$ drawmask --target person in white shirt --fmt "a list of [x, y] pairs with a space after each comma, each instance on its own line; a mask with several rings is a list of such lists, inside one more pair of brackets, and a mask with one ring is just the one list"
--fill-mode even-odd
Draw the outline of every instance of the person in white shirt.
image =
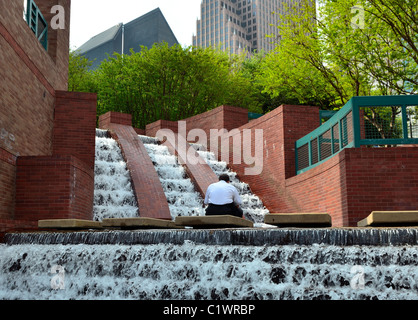
[[236, 216], [241, 218], [243, 215], [243, 210], [239, 207], [242, 203], [241, 197], [239, 195], [237, 189], [233, 185], [229, 184], [230, 180], [228, 174], [224, 174], [219, 177], [219, 182], [211, 184], [207, 189], [205, 197], [204, 204], [209, 206], [206, 209], [206, 215], [231, 215]]

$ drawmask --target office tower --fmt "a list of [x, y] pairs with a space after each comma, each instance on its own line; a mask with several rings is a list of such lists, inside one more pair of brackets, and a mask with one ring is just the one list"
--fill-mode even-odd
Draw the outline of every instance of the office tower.
[[281, 14], [285, 13], [288, 7], [300, 3], [300, 0], [202, 0], [201, 9], [201, 19], [197, 21], [197, 29], [196, 34], [193, 38], [193, 45], [201, 47], [219, 47], [224, 51], [234, 54], [239, 54], [243, 52], [250, 54], [257, 51], [263, 51], [268, 52], [274, 49], [278, 32], [277, 28], [277, 24]]
[[86, 56], [89, 60], [93, 61], [92, 69], [98, 68], [101, 62], [106, 59], [108, 55], [112, 56], [114, 52], [128, 54], [132, 48], [136, 52], [140, 51], [141, 45], [151, 48], [156, 43], [167, 42], [170, 46], [178, 43], [177, 39], [159, 8], [158, 8], [126, 24], [121, 23], [95, 36], [81, 46], [78, 50], [80, 54]]

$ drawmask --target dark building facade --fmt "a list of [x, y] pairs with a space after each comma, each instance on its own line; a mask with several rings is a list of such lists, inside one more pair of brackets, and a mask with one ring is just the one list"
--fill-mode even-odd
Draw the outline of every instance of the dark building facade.
[[129, 54], [132, 48], [135, 52], [140, 51], [140, 46], [151, 48], [155, 43], [166, 42], [171, 46], [178, 43], [177, 39], [171, 29], [160, 9], [158, 8], [126, 24], [121, 23], [97, 35], [92, 38], [78, 49], [79, 52], [93, 62], [92, 68], [94, 69], [98, 67], [102, 61], [106, 59], [108, 54], [111, 55], [116, 52], [119, 53]]

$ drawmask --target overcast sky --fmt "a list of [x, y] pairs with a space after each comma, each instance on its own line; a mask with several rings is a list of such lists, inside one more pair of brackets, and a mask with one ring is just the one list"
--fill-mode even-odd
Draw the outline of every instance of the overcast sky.
[[159, 7], [171, 28], [179, 43], [184, 46], [188, 46], [192, 44], [192, 37], [196, 32], [196, 21], [200, 16], [200, 8], [201, 0], [99, 0], [72, 0], [70, 40], [70, 45], [72, 49], [76, 49], [94, 36], [120, 23], [127, 23]]

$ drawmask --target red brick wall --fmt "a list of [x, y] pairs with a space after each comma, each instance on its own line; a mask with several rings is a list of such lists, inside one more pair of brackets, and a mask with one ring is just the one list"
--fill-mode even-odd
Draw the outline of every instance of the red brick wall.
[[[318, 124], [318, 109], [314, 107], [290, 106], [282, 106], [266, 115], [239, 128], [241, 133], [245, 129], [263, 129], [263, 142], [255, 142], [253, 133], [251, 145], [253, 151], [256, 143], [264, 143], [263, 172], [259, 175], [245, 175], [244, 169], [249, 166], [233, 164], [232, 153], [229, 158], [230, 167], [237, 172], [241, 179], [249, 184], [253, 192], [260, 197], [271, 212], [327, 212], [333, 217], [333, 226], [356, 226], [357, 222], [376, 210], [417, 210], [418, 206], [418, 169], [418, 148], [369, 148], [347, 149], [320, 165], [295, 177], [295, 142], [316, 128]], [[249, 145], [250, 141], [244, 141], [243, 145]]]
[[[214, 109], [198, 115], [182, 120], [186, 122], [186, 134], [189, 134], [190, 130], [197, 129], [203, 130], [208, 138], [210, 137], [210, 130], [214, 129], [218, 130], [225, 129], [229, 131], [248, 123], [248, 110], [231, 106], [221, 106]], [[178, 122], [172, 121], [160, 120], [146, 126], [146, 135], [151, 136], [155, 136], [158, 130], [163, 129], [169, 129], [176, 133], [183, 133], [178, 131], [179, 127]], [[191, 140], [189, 142], [197, 142]]]
[[30, 220], [35, 221], [43, 219], [83, 219], [92, 220], [93, 216], [93, 210], [94, 177], [92, 169], [86, 163], [72, 156], [54, 156], [50, 157], [19, 157], [17, 163], [16, 194], [16, 199], [15, 220]]
[[[253, 192], [260, 197], [268, 209], [272, 212], [292, 211], [286, 205], [287, 199], [285, 179], [295, 175], [294, 153], [296, 141], [316, 128], [319, 124], [319, 110], [317, 107], [284, 105], [261, 117], [239, 128], [237, 135], [241, 135], [243, 141], [242, 145], [247, 147], [251, 145], [252, 155], [255, 155], [255, 144], [262, 145], [263, 149], [263, 169], [260, 174], [250, 175], [245, 175], [245, 169], [252, 166], [243, 162], [240, 164], [234, 164], [231, 153], [229, 159], [229, 166], [237, 173], [241, 180], [249, 184]], [[256, 141], [255, 136], [255, 129], [259, 129], [263, 130], [263, 141]], [[251, 141], [244, 140], [243, 130], [251, 130]], [[232, 146], [234, 136], [229, 139]]]
[[55, 114], [53, 136], [53, 155], [71, 155], [85, 162], [93, 169], [95, 157], [95, 142], [96, 112], [97, 98], [96, 94], [56, 91], [56, 97]]
[[155, 137], [158, 131], [162, 129], [169, 129], [175, 133], [178, 133], [178, 123], [175, 121], [161, 120], [157, 121], [147, 125], [145, 131], [146, 135], [151, 137]]
[[348, 210], [347, 214], [348, 220], [348, 225], [356, 225], [358, 221], [366, 217], [373, 211], [377, 211], [418, 210], [418, 147], [404, 148], [370, 148], [348, 149], [345, 151], [346, 163], [347, 196]]
[[6, 40], [9, 46], [15, 50], [21, 61], [13, 71], [18, 76], [22, 65], [26, 65], [40, 80], [49, 85], [51, 89], [60, 90], [68, 90], [68, 66], [69, 44], [70, 20], [70, 12], [71, 0], [37, 0], [36, 3], [49, 24], [53, 15], [50, 14], [50, 8], [55, 5], [60, 5], [64, 8], [66, 17], [65, 22], [65, 28], [61, 30], [53, 30], [50, 26], [48, 39], [50, 44], [48, 53], [41, 45], [23, 18], [23, 1], [4, 1], [0, 2], [0, 33]]
[[49, 19], [48, 15], [50, 6], [58, 4], [63, 6], [66, 16], [64, 29], [50, 32], [50, 49], [47, 53], [23, 19], [23, 1], [0, 1], [0, 138], [0, 169], [1, 173], [0, 182], [0, 190], [5, 191], [0, 194], [0, 217], [8, 217], [12, 218], [14, 210], [16, 166], [2, 156], [6, 154], [11, 157], [24, 156], [41, 156], [52, 155], [52, 141], [54, 122], [55, 90], [66, 90], [68, 86], [68, 67], [70, 11], [70, 0], [36, 0], [45, 17]]
[[111, 123], [112, 124], [120, 124], [128, 126], [132, 126], [132, 116], [133, 115], [116, 112], [108, 112], [104, 114], [99, 116], [99, 127], [104, 129], [108, 129]]
[[348, 226], [347, 207], [347, 198], [346, 163], [345, 152], [343, 151], [329, 160], [318, 166], [313, 168], [302, 174], [290, 178], [286, 180], [284, 191], [283, 201], [277, 212], [318, 212], [331, 214], [333, 226]]
[[16, 161], [17, 157], [10, 153], [4, 150], [0, 149], [0, 219], [8, 219], [13, 218], [14, 214], [15, 202], [15, 188], [16, 166]]

